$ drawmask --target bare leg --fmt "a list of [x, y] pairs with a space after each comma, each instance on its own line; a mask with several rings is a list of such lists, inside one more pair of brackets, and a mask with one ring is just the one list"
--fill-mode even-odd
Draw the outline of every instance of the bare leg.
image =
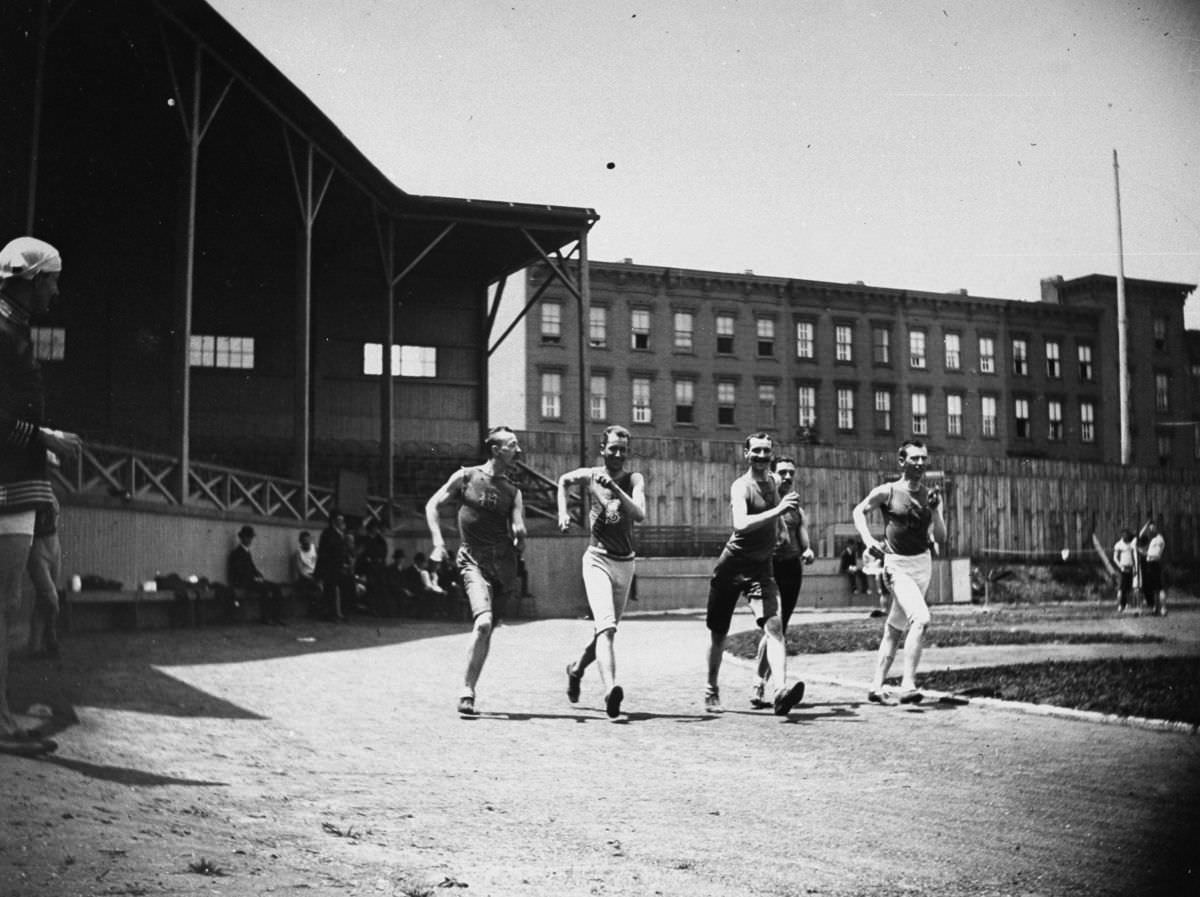
[[605, 696], [616, 682], [614, 640], [615, 630], [609, 629], [597, 635], [591, 646], [596, 660]]
[[772, 671], [771, 666], [767, 659], [767, 647], [768, 637], [764, 632], [760, 638], [756, 653], [756, 672], [758, 679], [764, 681], [770, 677]]
[[475, 687], [489, 653], [493, 624], [493, 617], [491, 612], [485, 612], [475, 618], [473, 630], [473, 637], [470, 648], [464, 683], [464, 693], [474, 695]]
[[898, 649], [901, 631], [890, 625], [886, 625], [877, 656], [875, 675], [872, 684], [872, 691], [878, 693], [882, 691], [884, 682], [891, 667]]
[[764, 624], [765, 657], [767, 665], [773, 676], [775, 690], [778, 691], [786, 687], [786, 645], [782, 631], [781, 618], [777, 615], [767, 619]]
[[584, 649], [582, 654], [573, 667], [575, 676], [582, 677], [586, 669], [591, 663], [597, 659], [596, 637], [593, 638]]
[[718, 689], [719, 673], [723, 656], [726, 634], [710, 631], [710, 642], [708, 654], [708, 687], [714, 691]]
[[909, 628], [905, 641], [904, 648], [905, 652], [901, 688], [906, 691], [916, 690], [915, 674], [922, 653], [923, 637], [926, 626], [924, 623], [913, 623]]

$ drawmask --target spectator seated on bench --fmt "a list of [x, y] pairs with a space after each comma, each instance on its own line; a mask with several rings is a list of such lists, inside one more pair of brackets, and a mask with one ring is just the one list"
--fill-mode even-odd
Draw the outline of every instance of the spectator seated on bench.
[[229, 554], [227, 568], [229, 583], [234, 590], [242, 590], [256, 596], [259, 600], [261, 611], [261, 623], [273, 625], [286, 625], [282, 615], [283, 599], [282, 589], [279, 584], [267, 580], [259, 570], [251, 554], [250, 547], [255, 537], [255, 530], [249, 525], [240, 528], [237, 536], [238, 544]]

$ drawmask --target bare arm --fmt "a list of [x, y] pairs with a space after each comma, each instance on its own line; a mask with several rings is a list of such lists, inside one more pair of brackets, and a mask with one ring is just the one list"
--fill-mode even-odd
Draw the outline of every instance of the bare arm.
[[444, 538], [440, 524], [440, 511], [441, 507], [454, 501], [461, 493], [463, 470], [458, 470], [450, 477], [427, 502], [425, 506], [425, 516], [433, 547], [430, 553], [430, 558], [438, 564], [447, 556]]
[[567, 532], [571, 523], [568, 507], [568, 488], [590, 480], [592, 473], [592, 468], [578, 468], [560, 476], [557, 482], [557, 500], [558, 524], [561, 532]]
[[887, 500], [891, 487], [889, 483], [874, 488], [852, 511], [852, 516], [855, 527], [866, 548], [876, 553], [882, 552], [883, 548], [873, 536], [867, 518], [869, 512], [880, 509]]
[[750, 513], [745, 492], [740, 483], [735, 482], [730, 491], [730, 497], [734, 531], [738, 533], [752, 532], [765, 526], [773, 524], [780, 515], [790, 510], [799, 508], [799, 498], [796, 493], [790, 492], [782, 498], [776, 506], [765, 511], [757, 513]]
[[518, 489], [514, 498], [510, 523], [515, 549], [521, 555], [525, 551], [526, 528], [524, 517], [523, 495]]

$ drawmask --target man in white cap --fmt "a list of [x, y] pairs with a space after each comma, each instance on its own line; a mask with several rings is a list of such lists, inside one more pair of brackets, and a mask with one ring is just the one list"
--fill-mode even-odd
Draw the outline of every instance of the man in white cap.
[[19, 607], [22, 579], [33, 538], [36, 513], [56, 505], [47, 472], [48, 452], [60, 457], [72, 457], [80, 447], [79, 436], [44, 427], [44, 393], [39, 365], [34, 357], [30, 334], [30, 318], [47, 313], [58, 292], [58, 278], [63, 264], [56, 248], [33, 237], [20, 237], [0, 249], [0, 752], [39, 753], [54, 749], [54, 743], [22, 729], [8, 705], [9, 620]]

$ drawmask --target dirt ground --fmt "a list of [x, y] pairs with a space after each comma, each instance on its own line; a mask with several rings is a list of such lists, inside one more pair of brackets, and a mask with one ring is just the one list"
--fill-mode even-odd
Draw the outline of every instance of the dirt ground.
[[[1195, 735], [1019, 712], [992, 704], [903, 708], [868, 705], [852, 671], [870, 672], [870, 655], [793, 658], [790, 672], [810, 682], [807, 699], [787, 720], [748, 708], [750, 670], [728, 659], [721, 675], [727, 714], [706, 715], [702, 703], [706, 634], [700, 617], [684, 615], [626, 620], [617, 642], [628, 715], [616, 725], [604, 718], [596, 675], [590, 671], [578, 706], [565, 700], [563, 667], [591, 632], [585, 620], [538, 621], [499, 628], [479, 692], [480, 718], [461, 720], [453, 709], [468, 641], [464, 624], [375, 621], [67, 636], [62, 662], [22, 659], [14, 667], [13, 705], [51, 704], [60, 750], [40, 760], [1, 756], [0, 895], [464, 894], [533, 897], [569, 895], [1194, 895], [1200, 828], [1200, 742]], [[1172, 652], [1200, 651], [1200, 612], [1140, 623], [1162, 629]], [[938, 651], [930, 650], [923, 666], [938, 667]]]

